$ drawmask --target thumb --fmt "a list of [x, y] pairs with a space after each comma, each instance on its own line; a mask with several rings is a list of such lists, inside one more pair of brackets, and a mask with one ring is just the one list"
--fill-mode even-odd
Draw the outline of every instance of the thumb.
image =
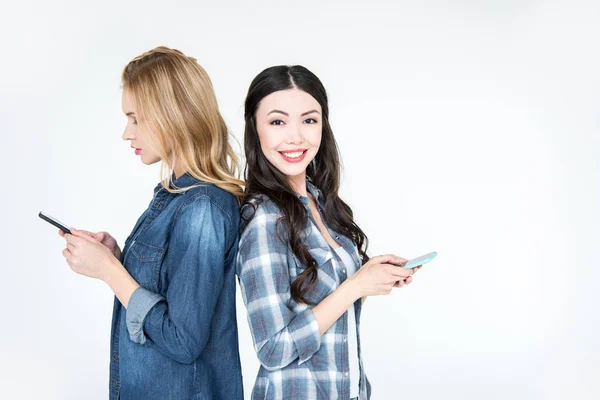
[[94, 238], [92, 233], [86, 231], [80, 230], [75, 229], [71, 227], [70, 229], [73, 235], [81, 238], [86, 240], [87, 241], [91, 242], [95, 242], [98, 241]]
[[398, 262], [397, 256], [396, 256], [392, 254], [385, 254], [387, 255], [382, 255], [371, 258], [372, 259], [374, 263], [381, 264], [389, 264], [387, 263], [393, 264], [397, 264]]
[[106, 232], [100, 232], [96, 233], [92, 233], [92, 236], [97, 240], [101, 242], [106, 238], [105, 233]]

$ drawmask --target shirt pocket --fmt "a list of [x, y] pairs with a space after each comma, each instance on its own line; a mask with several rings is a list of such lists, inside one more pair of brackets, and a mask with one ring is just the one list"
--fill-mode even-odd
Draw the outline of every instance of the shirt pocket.
[[[304, 296], [308, 301], [315, 305], [319, 303], [336, 289], [339, 284], [339, 279], [334, 267], [333, 253], [331, 249], [324, 247], [308, 247], [308, 251], [316, 262], [317, 270], [317, 279], [309, 291]], [[291, 284], [306, 270], [306, 266], [302, 264], [298, 258], [291, 251], [295, 266], [290, 272]]]
[[139, 241], [134, 241], [131, 246], [128, 258], [128, 271], [137, 282], [144, 288], [155, 291], [158, 289], [159, 276], [161, 267], [165, 252], [165, 249], [158, 247]]

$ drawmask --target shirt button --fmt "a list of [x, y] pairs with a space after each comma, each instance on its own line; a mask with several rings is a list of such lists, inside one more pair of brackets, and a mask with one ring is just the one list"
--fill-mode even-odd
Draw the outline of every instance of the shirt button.
[[118, 354], [114, 354], [113, 359], [115, 360], [119, 360], [119, 355]]
[[156, 208], [160, 208], [161, 207], [161, 203], [159, 202], [155, 204]]
[[113, 383], [114, 386], [117, 387], [119, 386], [119, 382], [115, 380]]
[[347, 378], [348, 376], [348, 372], [345, 372], [344, 374]]
[[346, 273], [346, 269], [344, 269], [341, 271], [345, 274]]
[[344, 335], [343, 342], [347, 342], [347, 337], [345, 336]]

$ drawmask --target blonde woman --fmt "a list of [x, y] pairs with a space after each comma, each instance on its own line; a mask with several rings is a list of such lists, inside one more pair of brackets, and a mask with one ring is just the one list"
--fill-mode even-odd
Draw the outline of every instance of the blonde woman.
[[59, 232], [66, 240], [68, 246], [62, 252], [69, 266], [77, 273], [105, 281], [116, 295], [112, 322], [110, 372], [110, 399], [243, 399], [235, 309], [235, 263], [238, 239], [239, 207], [243, 182], [237, 179], [238, 161], [228, 141], [228, 130], [220, 114], [210, 79], [196, 60], [172, 49], [160, 47], [138, 56], [126, 66], [122, 75], [122, 106], [127, 122], [122, 138], [130, 143], [136, 154], [146, 166], [162, 161], [164, 179], [154, 189], [152, 201], [138, 220], [122, 250], [112, 236], [105, 232], [92, 233], [71, 228], [72, 235]]

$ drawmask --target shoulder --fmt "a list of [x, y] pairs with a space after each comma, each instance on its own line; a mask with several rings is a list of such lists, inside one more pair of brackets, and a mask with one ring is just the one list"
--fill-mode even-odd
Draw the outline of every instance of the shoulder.
[[264, 195], [254, 195], [250, 198], [246, 198], [241, 210], [241, 215], [238, 254], [238, 263], [243, 264], [250, 259], [250, 265], [265, 267], [273, 264], [275, 260], [284, 260], [287, 256], [289, 244], [285, 230], [284, 224], [280, 223], [283, 216], [279, 208], [271, 199]]
[[278, 206], [270, 198], [265, 195], [260, 194], [246, 199], [242, 208], [240, 226], [240, 251], [244, 250], [247, 245], [251, 247], [245, 250], [252, 251], [253, 244], [257, 244], [272, 251], [283, 252], [289, 245], [286, 227], [282, 222], [283, 214]]
[[263, 194], [258, 194], [245, 199], [241, 209], [241, 230], [243, 231], [252, 226], [265, 226], [269, 224], [275, 224], [283, 215], [279, 207], [270, 198]]
[[175, 217], [179, 217], [184, 213], [199, 213], [207, 211], [207, 208], [217, 214], [221, 214], [231, 222], [236, 222], [236, 226], [239, 219], [239, 206], [236, 197], [232, 194], [211, 183], [198, 181], [195, 186], [180, 194], [181, 198], [179, 202], [179, 206]]

